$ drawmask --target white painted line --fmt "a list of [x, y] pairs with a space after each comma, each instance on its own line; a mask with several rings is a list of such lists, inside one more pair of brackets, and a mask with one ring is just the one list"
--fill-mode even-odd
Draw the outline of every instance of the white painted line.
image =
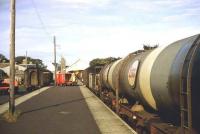
[[[50, 88], [51, 87], [44, 87], [40, 89], [37, 89], [37, 90], [25, 95], [20, 97], [16, 99], [15, 100], [15, 106], [19, 105], [20, 104], [33, 97]], [[9, 106], [9, 103], [6, 103], [0, 106], [0, 114], [1, 114], [8, 110]]]
[[83, 86], [80, 86], [80, 89], [91, 112], [102, 134], [123, 134], [137, 134], [132, 128], [117, 115], [107, 106], [95, 95], [87, 88]]

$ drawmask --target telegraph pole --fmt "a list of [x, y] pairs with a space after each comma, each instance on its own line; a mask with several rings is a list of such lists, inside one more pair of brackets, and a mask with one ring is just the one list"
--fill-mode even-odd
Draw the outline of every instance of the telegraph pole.
[[26, 52], [26, 70], [28, 67], [28, 61], [27, 54], [27, 50]]
[[14, 96], [15, 80], [15, 9], [16, 11], [15, 6], [16, 5], [15, 0], [10, 0], [11, 4], [10, 2], [10, 88], [9, 92], [10, 91], [9, 108], [9, 112], [13, 115], [15, 111], [15, 100]]
[[54, 63], [55, 71], [54, 75], [55, 79], [54, 84], [56, 87], [56, 74], [57, 70], [56, 57], [56, 37], [54, 35]]

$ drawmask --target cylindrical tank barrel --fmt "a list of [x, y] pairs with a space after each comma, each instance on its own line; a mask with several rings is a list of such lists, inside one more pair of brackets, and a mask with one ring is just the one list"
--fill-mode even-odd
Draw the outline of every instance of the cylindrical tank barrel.
[[104, 66], [101, 71], [100, 74], [101, 74], [101, 78], [102, 88], [105, 88], [110, 89], [110, 87], [108, 83], [108, 73], [110, 68], [112, 64], [107, 64], [109, 65]]
[[147, 103], [141, 93], [140, 90], [138, 78], [138, 72], [140, 71], [140, 67], [143, 62], [145, 58], [151, 51], [150, 49], [149, 51], [137, 53], [132, 53], [128, 55], [128, 56], [123, 59], [119, 74], [119, 78], [120, 84], [119, 84], [121, 92], [128, 97], [129, 101], [133, 101], [133, 100], [141, 102], [141, 103], [147, 107], [149, 107]]
[[119, 74], [118, 73], [120, 68], [121, 62], [123, 60], [119, 59], [121, 60], [118, 60], [113, 63], [112, 64], [109, 70], [108, 75], [108, 83], [110, 87], [114, 90], [116, 90], [117, 86], [116, 88], [117, 81], [118, 83], [117, 77]]
[[[161, 51], [157, 57], [152, 67], [151, 68], [151, 72], [149, 77], [150, 81], [149, 81], [153, 96], [154, 96], [159, 113], [164, 117], [178, 123], [180, 122], [180, 95], [181, 81], [185, 86], [187, 83], [186, 78], [182, 78], [182, 76], [181, 72], [188, 71], [189, 66], [185, 66], [184, 62], [188, 62], [186, 58], [187, 55], [191, 53], [190, 49], [191, 50], [194, 44], [200, 41], [199, 36], [200, 35], [196, 35], [194, 36], [180, 40], [171, 44]], [[191, 82], [192, 87], [192, 91], [196, 92], [196, 94], [191, 94], [193, 95], [192, 102], [198, 101], [193, 99], [197, 94], [199, 97], [199, 91], [197, 91], [197, 87], [198, 89], [200, 88], [200, 84], [198, 84], [197, 79], [192, 79], [192, 84]], [[196, 60], [197, 63], [193, 65], [193, 72], [199, 72], [200, 67], [199, 65], [200, 61], [198, 57], [199, 53], [198, 51], [196, 55], [197, 62]], [[187, 78], [190, 79], [196, 77], [196, 78], [200, 78], [200, 73], [192, 73], [191, 78]], [[199, 109], [194, 105], [193, 105], [196, 110], [197, 111], [193, 111], [193, 117]], [[196, 118], [199, 117], [200, 116], [196, 116]], [[184, 87], [182, 88], [186, 88], [188, 87]]]

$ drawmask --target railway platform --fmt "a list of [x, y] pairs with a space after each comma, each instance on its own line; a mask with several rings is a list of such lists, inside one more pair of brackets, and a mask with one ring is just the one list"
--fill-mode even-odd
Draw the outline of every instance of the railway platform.
[[21, 111], [21, 114], [16, 123], [6, 123], [4, 120], [0, 119], [0, 133], [5, 134], [42, 134], [46, 133], [51, 134], [131, 134], [136, 133], [130, 127], [117, 116], [108, 108], [92, 93], [84, 86], [70, 86], [66, 87], [51, 87], [42, 91], [36, 95], [29, 99], [23, 102], [16, 106], [16, 110]]

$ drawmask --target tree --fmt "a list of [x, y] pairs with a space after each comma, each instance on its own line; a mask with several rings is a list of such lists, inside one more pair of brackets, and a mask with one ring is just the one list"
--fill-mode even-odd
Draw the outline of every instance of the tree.
[[38, 67], [42, 68], [46, 68], [48, 67], [44, 65], [42, 60], [38, 59], [31, 59], [31, 61], [32, 63], [37, 65]]
[[[26, 59], [26, 57], [27, 56], [18, 56], [15, 58], [15, 62], [18, 64], [23, 64], [23, 60]], [[29, 61], [31, 61], [31, 58], [29, 57], [27, 57], [28, 62]]]
[[108, 64], [115, 61], [122, 58], [117, 57], [119, 58], [112, 57], [109, 57], [107, 58], [98, 58], [94, 59], [91, 61], [90, 62], [90, 66], [105, 66], [103, 65]]
[[10, 61], [2, 54], [0, 54], [0, 63], [6, 63]]
[[[27, 57], [27, 64], [31, 64], [29, 63], [35, 64], [41, 68], [45, 68], [48, 67], [44, 65], [42, 60], [40, 59], [36, 59], [29, 57]], [[26, 59], [26, 56], [17, 56], [15, 59], [16, 63], [19, 64], [23, 64], [23, 60]]]
[[154, 45], [144, 44], [143, 47], [144, 50], [151, 50], [157, 48], [159, 45], [158, 44]]

